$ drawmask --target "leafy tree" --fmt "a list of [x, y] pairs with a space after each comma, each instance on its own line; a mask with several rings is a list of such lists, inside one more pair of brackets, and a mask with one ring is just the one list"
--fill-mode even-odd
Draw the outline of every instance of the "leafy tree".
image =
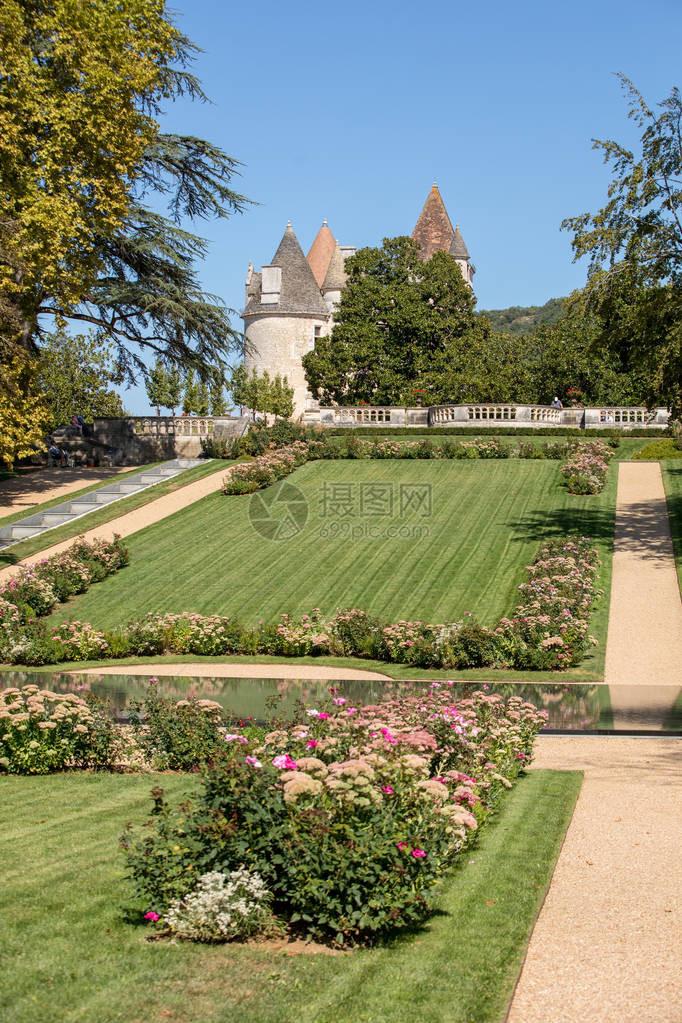
[[17, 458], [29, 456], [36, 450], [44, 449], [44, 437], [49, 425], [50, 413], [46, 399], [38, 382], [34, 361], [22, 352], [5, 361], [0, 376], [0, 459], [10, 470]]
[[555, 324], [541, 326], [532, 334], [522, 338], [517, 355], [525, 378], [521, 398], [530, 403], [550, 404], [556, 394], [566, 403], [570, 389], [580, 391], [582, 405], [638, 405], [642, 403], [646, 388], [646, 377], [641, 371], [626, 371], [616, 354], [600, 346], [601, 326], [595, 317], [583, 317], [578, 309]]
[[145, 386], [149, 402], [152, 407], [156, 407], [157, 415], [160, 415], [160, 407], [171, 408], [169, 389], [169, 375], [160, 358], [157, 358], [153, 366], [149, 371], [145, 379]]
[[[463, 279], [459, 267], [449, 254], [437, 251], [427, 262], [420, 259], [418, 246], [408, 237], [385, 239], [381, 248], [363, 248], [346, 261], [348, 280], [340, 299], [332, 335], [317, 340], [314, 350], [304, 356], [303, 363], [309, 387], [323, 402], [387, 404], [414, 403], [414, 391], [421, 391], [425, 405], [448, 400], [481, 400], [483, 390], [489, 401], [497, 370], [492, 331], [488, 320], [474, 315], [475, 298]], [[487, 370], [474, 364], [474, 353], [489, 355]], [[484, 372], [487, 378], [484, 387], [479, 378]]]
[[194, 371], [190, 369], [185, 378], [184, 389], [182, 401], [182, 408], [184, 413], [191, 414], [198, 412], [198, 402], [199, 398], [198, 391], [198, 387]]
[[174, 363], [167, 373], [167, 396], [168, 402], [167, 406], [174, 417], [175, 415], [175, 410], [181, 403], [183, 391], [183, 379], [179, 367]]
[[204, 378], [200, 376], [196, 389], [196, 397], [195, 412], [201, 416], [205, 416], [209, 414], [210, 408], [210, 394], [208, 381]]
[[225, 399], [224, 380], [222, 373], [216, 370], [212, 375], [210, 380], [209, 387], [210, 413], [214, 416], [221, 416], [226, 414], [227, 410], [227, 403]]
[[[0, 6], [0, 202], [0, 323], [8, 339], [16, 339], [29, 350], [39, 336], [46, 317], [87, 322], [117, 347], [120, 372], [131, 378], [144, 367], [143, 352], [150, 349], [172, 361], [200, 368], [221, 363], [230, 350], [242, 344], [220, 299], [202, 292], [195, 263], [205, 253], [205, 241], [181, 226], [182, 221], [222, 217], [244, 209], [245, 199], [229, 187], [238, 164], [207, 140], [161, 132], [157, 119], [164, 103], [181, 95], [204, 99], [199, 83], [188, 69], [196, 49], [167, 16], [163, 0], [91, 0], [85, 5], [66, 0], [4, 0]], [[158, 212], [160, 199], [166, 204], [168, 217]]]
[[110, 345], [102, 344], [93, 334], [71, 336], [62, 331], [58, 331], [44, 339], [36, 366], [36, 387], [40, 387], [44, 393], [49, 414], [48, 429], [52, 429], [69, 423], [74, 413], [81, 414], [86, 421], [91, 421], [96, 416], [119, 416], [124, 413], [120, 396], [108, 386], [118, 381], [116, 360]]
[[289, 419], [293, 415], [294, 407], [294, 388], [289, 386], [287, 377], [282, 378], [281, 375], [277, 374], [271, 384], [270, 399], [270, 406], [268, 410], [277, 418]]
[[267, 371], [260, 375], [255, 369], [248, 373], [242, 364], [233, 369], [231, 378], [230, 387], [235, 404], [251, 410], [255, 417], [258, 412], [265, 414], [273, 412], [273, 383]]
[[662, 402], [678, 412], [682, 403], [682, 98], [677, 88], [659, 105], [662, 112], [656, 116], [629, 79], [619, 74], [628, 102], [628, 114], [642, 131], [638, 155], [614, 140], [593, 140], [594, 148], [601, 150], [614, 171], [606, 205], [595, 214], [587, 213], [564, 220], [562, 227], [573, 232], [572, 244], [576, 258], [590, 256], [588, 283], [579, 299], [584, 309], [597, 316], [602, 327], [598, 343], [618, 355], [626, 368], [640, 369], [647, 379], [646, 397], [650, 403]]

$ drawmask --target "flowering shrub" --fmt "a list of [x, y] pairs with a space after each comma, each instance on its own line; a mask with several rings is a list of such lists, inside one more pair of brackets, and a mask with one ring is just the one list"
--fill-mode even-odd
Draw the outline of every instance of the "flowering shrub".
[[608, 470], [608, 462], [613, 454], [611, 448], [601, 440], [597, 439], [592, 441], [579, 443], [561, 468], [561, 474], [565, 478], [567, 487], [570, 493], [584, 495], [597, 493], [603, 490], [606, 481]]
[[303, 442], [297, 441], [292, 444], [257, 457], [252, 461], [234, 466], [223, 482], [222, 492], [227, 495], [250, 493], [268, 486], [289, 474], [308, 459], [308, 446]]
[[169, 919], [163, 907], [187, 903], [197, 873], [228, 872], [239, 866], [257, 872], [272, 895], [274, 912], [309, 935], [335, 939], [339, 943], [362, 941], [420, 922], [430, 912], [429, 893], [460, 851], [466, 848], [501, 796], [532, 757], [533, 741], [546, 716], [516, 696], [506, 701], [481, 691], [455, 705], [447, 684], [434, 683], [428, 692], [358, 709], [335, 696], [328, 711], [309, 707], [299, 722], [275, 729], [262, 740], [233, 735], [221, 755], [213, 758], [203, 779], [203, 793], [193, 802], [183, 804], [179, 815], [156, 788], [153, 817], [139, 834], [130, 828], [122, 838], [130, 878], [144, 906], [155, 905], [154, 915]]
[[226, 742], [222, 707], [215, 701], [192, 698], [175, 701], [160, 695], [155, 684], [157, 680], [153, 678], [145, 701], [131, 703], [130, 722], [134, 729], [137, 741], [147, 760], [157, 769], [190, 770], [219, 753], [224, 747]]
[[109, 655], [109, 646], [104, 637], [104, 633], [95, 629], [88, 623], [75, 622], [71, 621], [52, 627], [50, 637], [52, 648], [50, 655], [52, 659], [51, 663], [59, 663], [63, 661], [79, 661], [102, 658]]
[[214, 870], [199, 877], [195, 888], [183, 897], [172, 902], [163, 920], [177, 936], [185, 939], [204, 942], [214, 942], [235, 939], [244, 939], [272, 928], [273, 918], [269, 907], [271, 896], [259, 875], [242, 868], [226, 874]]
[[10, 688], [0, 691], [0, 771], [19, 774], [45, 774], [71, 767], [109, 767], [119, 744], [111, 722], [101, 707], [89, 706], [87, 702], [74, 694], [59, 694], [41, 689], [36, 685], [27, 685], [22, 688]]
[[596, 575], [600, 564], [596, 550], [591, 547], [589, 538], [571, 536], [548, 542], [537, 555], [532, 565], [526, 568], [530, 579], [519, 587], [525, 601], [516, 608], [515, 617], [501, 619], [495, 631], [504, 661], [511, 667], [522, 669], [562, 670], [581, 661], [588, 643], [592, 641], [588, 634], [589, 616], [595, 601], [602, 593], [596, 586]]
[[22, 620], [48, 615], [57, 603], [66, 601], [70, 596], [87, 590], [91, 582], [99, 581], [128, 563], [129, 559], [128, 549], [118, 535], [111, 541], [100, 539], [90, 542], [81, 537], [68, 550], [37, 563], [25, 566], [0, 589], [0, 598], [20, 608]]

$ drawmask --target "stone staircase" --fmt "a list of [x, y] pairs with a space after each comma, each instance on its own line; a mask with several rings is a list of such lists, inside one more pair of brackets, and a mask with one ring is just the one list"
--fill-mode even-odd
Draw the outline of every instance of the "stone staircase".
[[113, 482], [105, 486], [78, 497], [68, 500], [45, 511], [33, 514], [0, 528], [0, 549], [6, 548], [24, 539], [35, 536], [77, 519], [105, 506], [176, 476], [185, 471], [203, 463], [201, 459], [174, 459], [137, 474], [126, 476], [118, 482]]

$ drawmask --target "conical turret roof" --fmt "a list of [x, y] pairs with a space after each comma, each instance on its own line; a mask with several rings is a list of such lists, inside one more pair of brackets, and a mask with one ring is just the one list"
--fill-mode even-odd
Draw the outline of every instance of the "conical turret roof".
[[347, 277], [345, 270], [343, 254], [338, 244], [335, 244], [335, 246], [324, 281], [321, 288], [323, 294], [329, 291], [340, 291], [345, 285]]
[[307, 257], [307, 261], [312, 271], [318, 286], [322, 288], [336, 244], [334, 237], [325, 219], [312, 245]]
[[457, 259], [469, 260], [470, 256], [460, 231], [459, 225], [457, 224], [454, 236], [449, 249], [450, 254]]
[[281, 267], [281, 286], [279, 302], [265, 305], [261, 303], [261, 286], [250, 299], [244, 313], [245, 317], [265, 311], [315, 313], [326, 317], [328, 313], [319, 288], [290, 223], [288, 223], [286, 230], [270, 265]]
[[427, 260], [437, 251], [449, 252], [455, 233], [437, 185], [434, 181], [411, 237], [420, 246], [422, 258]]

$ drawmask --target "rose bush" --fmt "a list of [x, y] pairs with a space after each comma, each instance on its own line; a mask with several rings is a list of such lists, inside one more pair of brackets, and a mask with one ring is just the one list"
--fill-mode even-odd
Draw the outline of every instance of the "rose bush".
[[196, 878], [212, 871], [227, 873], [239, 867], [258, 873], [273, 898], [273, 909], [280, 917], [308, 935], [342, 943], [364, 941], [422, 921], [429, 912], [432, 888], [485, 822], [501, 796], [532, 758], [533, 741], [546, 716], [516, 696], [506, 701], [481, 691], [456, 704], [450, 697], [449, 684], [435, 684], [427, 692], [357, 709], [335, 694], [328, 711], [309, 707], [297, 722], [274, 728], [264, 739], [225, 734], [222, 754], [213, 754], [203, 779], [203, 793], [179, 809], [171, 807], [157, 788], [152, 817], [141, 830], [129, 828], [122, 838], [129, 876], [144, 909], [165, 926], [168, 907], [182, 901], [194, 887]]

